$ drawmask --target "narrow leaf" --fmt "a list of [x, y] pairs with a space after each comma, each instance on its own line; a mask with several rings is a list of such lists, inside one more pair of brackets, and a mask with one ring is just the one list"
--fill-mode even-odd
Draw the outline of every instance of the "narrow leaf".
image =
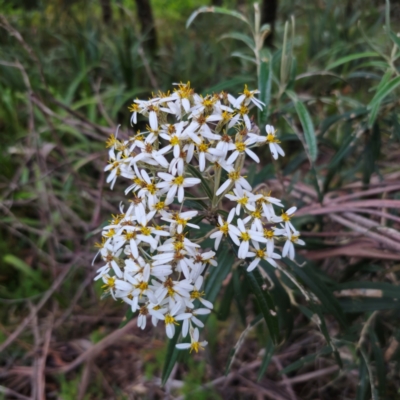
[[377, 91], [375, 95], [367, 107], [371, 110], [369, 120], [369, 126], [372, 126], [376, 118], [378, 109], [383, 99], [384, 99], [394, 90], [400, 85], [400, 76], [399, 76], [388, 82], [383, 82], [378, 86]]
[[273, 301], [271, 297], [265, 287], [265, 282], [257, 268], [246, 275], [261, 311], [266, 322], [271, 338], [274, 343], [278, 343], [279, 337], [279, 327], [274, 306]]
[[253, 63], [256, 64], [257, 64], [257, 62], [255, 58], [242, 53], [243, 52], [236, 51], [234, 52], [232, 52], [231, 55], [233, 57], [237, 57]]
[[327, 66], [326, 70], [329, 70], [341, 65], [348, 63], [348, 62], [363, 58], [372, 57], [380, 57], [379, 53], [373, 52], [361, 52], [363, 53], [359, 53], [346, 56], [337, 60], [331, 64]]
[[202, 13], [217, 13], [226, 15], [231, 16], [240, 20], [246, 23], [247, 24], [249, 24], [249, 22], [241, 13], [223, 8], [221, 7], [210, 7], [206, 6], [200, 8], [191, 14], [186, 23], [186, 28], [188, 28], [192, 23], [197, 16]]
[[271, 56], [266, 57], [262, 57], [260, 67], [259, 81], [258, 86], [260, 93], [260, 99], [265, 105], [262, 110], [263, 111], [259, 110], [259, 123], [262, 127], [266, 125], [269, 113], [269, 105], [271, 101], [272, 74], [272, 67]]
[[313, 123], [309, 113], [307, 109], [302, 102], [296, 100], [295, 105], [296, 111], [299, 117], [303, 130], [306, 143], [308, 147], [308, 151], [311, 163], [314, 163], [317, 157], [318, 150], [317, 146], [317, 142]]
[[269, 365], [275, 350], [275, 347], [270, 337], [268, 336], [264, 354], [263, 358], [258, 375], [258, 376], [257, 380], [260, 381], [264, 375]]
[[176, 345], [182, 329], [182, 322], [180, 325], [176, 326], [174, 338], [170, 339], [168, 343], [167, 352], [163, 369], [162, 374], [162, 385], [164, 386], [168, 379], [177, 360], [180, 350], [176, 348]]
[[231, 39], [242, 41], [244, 43], [252, 50], [254, 50], [255, 46], [254, 40], [249, 36], [239, 32], [232, 32], [221, 35], [218, 40]]

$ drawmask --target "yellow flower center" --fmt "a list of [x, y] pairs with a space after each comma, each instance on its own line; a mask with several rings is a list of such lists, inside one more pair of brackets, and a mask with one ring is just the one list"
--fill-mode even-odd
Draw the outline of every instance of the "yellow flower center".
[[120, 142], [116, 139], [114, 135], [113, 134], [107, 139], [106, 144], [106, 148], [112, 147], [113, 146]]
[[297, 235], [292, 235], [291, 240], [290, 238], [291, 242], [296, 243], [299, 238], [299, 236]]
[[249, 109], [245, 106], [243, 104], [240, 108], [239, 113], [242, 115], [248, 114], [249, 113]]
[[156, 193], [157, 189], [155, 184], [153, 183], [149, 184], [148, 183], [146, 187], [149, 192], [149, 193], [154, 194]]
[[172, 324], [179, 325], [176, 321], [174, 317], [172, 315], [168, 314], [166, 315], [165, 316], [165, 324]]
[[246, 148], [246, 147], [245, 143], [241, 142], [239, 142], [235, 143], [235, 144], [237, 151], [242, 152], [244, 152]]
[[274, 134], [268, 134], [266, 138], [266, 141], [269, 143], [280, 143], [280, 142], [276, 137]]
[[247, 97], [245, 98], [249, 98], [253, 96], [253, 94], [248, 90], [247, 85], [245, 85], [243, 94]]
[[116, 233], [114, 229], [110, 229], [108, 232], [103, 235], [104, 236], [109, 238], [115, 235], [115, 233]]
[[246, 232], [242, 232], [241, 235], [241, 239], [244, 241], [249, 241], [251, 238], [247, 231]]
[[179, 145], [180, 141], [178, 137], [177, 136], [173, 136], [171, 139], [170, 143], [172, 144], [170, 145], [176, 146], [174, 145]]
[[179, 225], [186, 226], [187, 220], [180, 218], [176, 218], [176, 223]]
[[205, 349], [200, 345], [200, 343], [198, 342], [193, 342], [190, 347], [190, 353], [194, 350], [197, 354], [200, 349], [203, 350]]
[[216, 100], [217, 99], [211, 98], [207, 99], [204, 99], [202, 103], [205, 107], [212, 107], [214, 104]]
[[264, 229], [264, 237], [269, 238], [267, 239], [272, 239], [274, 236], [274, 231], [272, 230]]
[[264, 258], [266, 253], [265, 252], [264, 250], [260, 249], [258, 250], [256, 250], [256, 257], [259, 258]]
[[240, 172], [236, 171], [232, 171], [228, 173], [228, 178], [232, 180], [232, 181], [236, 181], [236, 180], [240, 179], [241, 175], [240, 177]]
[[184, 244], [181, 242], [175, 242], [174, 244], [174, 248], [176, 252], [178, 252], [184, 248]]
[[165, 202], [161, 201], [157, 203], [156, 203], [154, 207], [155, 207], [155, 209], [159, 211], [163, 209], [165, 205]]
[[135, 103], [132, 103], [129, 107], [128, 105], [128, 110], [131, 112], [138, 112], [139, 110], [139, 104]]
[[149, 236], [150, 235], [152, 230], [150, 229], [152, 228], [146, 227], [142, 227], [141, 229], [141, 233], [146, 236]]
[[284, 222], [289, 222], [291, 218], [287, 213], [282, 213], [281, 217]]
[[115, 286], [115, 282], [116, 278], [114, 277], [108, 277], [105, 283], [102, 287], [102, 289], [105, 289], [105, 291], [109, 291], [109, 290], [114, 288]]
[[253, 212], [252, 211], [251, 216], [254, 218], [260, 219], [262, 217], [261, 212], [261, 210], [257, 210]]
[[135, 239], [136, 235], [136, 232], [134, 231], [129, 231], [131, 232], [126, 232], [125, 235], [126, 240], [128, 240]]
[[197, 290], [195, 290], [191, 292], [191, 298], [194, 299], [198, 299], [204, 296], [205, 295], [204, 291], [201, 292]]
[[177, 177], [173, 180], [173, 184], [179, 186], [181, 186], [184, 182], [184, 178], [183, 176], [179, 176]]
[[225, 223], [221, 226], [220, 226], [219, 230], [226, 236], [228, 234], [229, 230], [229, 225], [227, 222]]
[[244, 197], [239, 199], [238, 198], [237, 202], [242, 205], [246, 205], [248, 202], [248, 197]]
[[225, 123], [228, 121], [232, 118], [232, 114], [227, 111], [223, 111], [221, 115], [222, 117], [222, 122]]
[[148, 283], [143, 281], [136, 285], [137, 288], [140, 289], [141, 293], [142, 292], [148, 289]]
[[198, 151], [201, 152], [207, 152], [207, 151], [209, 147], [206, 143], [201, 143], [198, 147]]

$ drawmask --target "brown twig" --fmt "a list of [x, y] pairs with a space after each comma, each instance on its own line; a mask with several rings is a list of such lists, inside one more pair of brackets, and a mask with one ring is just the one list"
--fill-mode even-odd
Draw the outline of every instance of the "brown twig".
[[133, 319], [122, 328], [114, 331], [106, 337], [84, 352], [80, 355], [72, 362], [62, 367], [48, 370], [49, 373], [66, 373], [74, 369], [83, 363], [93, 359], [102, 351], [122, 338], [136, 323], [136, 319], [137, 318]]

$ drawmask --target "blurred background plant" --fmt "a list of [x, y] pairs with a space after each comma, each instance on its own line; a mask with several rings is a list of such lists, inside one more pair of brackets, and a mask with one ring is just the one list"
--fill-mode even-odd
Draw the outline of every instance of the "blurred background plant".
[[[252, 52], [254, 37], [244, 21], [224, 9], [242, 13], [254, 27], [254, 5], [248, 1], [213, 1], [220, 9], [194, 11], [206, 3], [199, 1], [66, 0], [1, 1], [0, 6], [0, 127], [2, 134], [0, 188], [0, 301], [2, 305], [0, 313], [0, 392], [7, 398], [119, 398], [163, 398], [167, 394], [175, 398], [376, 399], [400, 399], [399, 355], [400, 194], [400, 136], [399, 107], [400, 3], [377, 1], [265, 1], [260, 4], [260, 31], [271, 31], [264, 46]], [[104, 141], [121, 124], [120, 136], [130, 133], [128, 106], [135, 97], [147, 98], [152, 91], [168, 89], [172, 82], [189, 81], [196, 90], [242, 92], [244, 82], [252, 89], [258, 87], [269, 109], [258, 120], [275, 125], [288, 157], [271, 165], [267, 151], [259, 154], [265, 165], [248, 164], [248, 179], [254, 186], [265, 182], [276, 196], [301, 208], [294, 222], [307, 243], [295, 262], [287, 264], [282, 274], [266, 266], [268, 305], [277, 313], [279, 341], [273, 344], [269, 331], [259, 317], [260, 309], [244, 271], [239, 269], [213, 277], [221, 288], [215, 313], [207, 320], [209, 347], [196, 364], [183, 354], [175, 366], [163, 364], [168, 353], [161, 330], [137, 331], [134, 318], [118, 330], [126, 310], [110, 301], [99, 302], [100, 287], [92, 283], [94, 268], [90, 267], [95, 239], [109, 214], [117, 211], [121, 190], [110, 191], [105, 187], [103, 170], [107, 157]], [[162, 390], [159, 382], [171, 376]]]

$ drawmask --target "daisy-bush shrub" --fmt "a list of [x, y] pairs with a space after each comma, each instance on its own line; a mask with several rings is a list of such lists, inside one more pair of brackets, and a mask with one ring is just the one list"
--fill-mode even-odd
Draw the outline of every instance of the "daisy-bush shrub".
[[[201, 96], [188, 84], [175, 84], [173, 93], [159, 93], [148, 100], [135, 100], [130, 109], [132, 113], [131, 124], [136, 125], [138, 114], [148, 119], [146, 130], [137, 132], [124, 141], [113, 135], [106, 143], [109, 150], [109, 163], [105, 169], [109, 174], [107, 180], [112, 189], [118, 177], [126, 182], [127, 204], [121, 204], [119, 212], [103, 230], [99, 253], [104, 265], [99, 268], [95, 280], [103, 279], [105, 293], [128, 304], [132, 311], [138, 315], [137, 323], [143, 330], [150, 319], [154, 327], [161, 321], [169, 338], [173, 338], [178, 325], [181, 329], [181, 338], [185, 340], [189, 334], [190, 342], [178, 343], [177, 348], [197, 351], [207, 345], [207, 340], [200, 341], [199, 329], [205, 326], [199, 317], [210, 313], [214, 304], [205, 298], [204, 283], [210, 270], [219, 268], [217, 252], [223, 241], [236, 255], [236, 266], [244, 266], [249, 273], [257, 268], [262, 260], [277, 268], [280, 257], [294, 258], [295, 244], [304, 244], [291, 221], [297, 207], [285, 210], [281, 200], [264, 190], [263, 185], [253, 188], [246, 179], [244, 165], [247, 156], [251, 162], [261, 162], [254, 149], [267, 143], [275, 160], [284, 154], [272, 125], [258, 126], [250, 118], [251, 109], [257, 107], [262, 110], [264, 104], [255, 97], [259, 91], [246, 88], [237, 98], [224, 92]], [[212, 239], [213, 248], [207, 247], [205, 240]], [[203, 235], [196, 235], [201, 223]]]

